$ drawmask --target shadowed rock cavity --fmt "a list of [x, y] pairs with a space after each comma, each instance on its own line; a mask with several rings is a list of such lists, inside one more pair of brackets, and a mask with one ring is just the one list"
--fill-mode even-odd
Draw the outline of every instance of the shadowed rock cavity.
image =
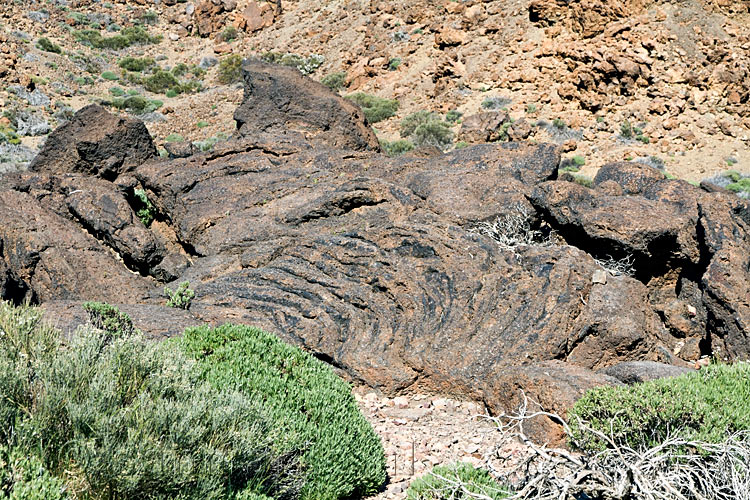
[[[483, 399], [493, 411], [513, 410], [522, 389], [547, 408], [564, 413], [585, 390], [595, 385], [621, 383], [601, 371], [623, 362], [646, 360], [684, 366], [715, 349], [732, 358], [748, 358], [750, 211], [746, 202], [723, 193], [708, 193], [681, 181], [668, 180], [653, 169], [618, 163], [603, 168], [592, 189], [556, 179], [561, 154], [554, 146], [511, 143], [480, 145], [437, 156], [388, 158], [370, 151], [378, 145], [356, 108], [290, 69], [254, 62], [245, 63], [246, 99], [236, 112], [240, 135], [210, 151], [182, 158], [147, 160], [115, 183], [82, 174], [58, 173], [17, 174], [0, 177], [0, 290], [5, 295], [34, 294], [67, 329], [83, 319], [52, 300], [104, 300], [123, 305], [131, 315], [163, 317], [162, 280], [189, 281], [197, 296], [175, 324], [240, 322], [268, 329], [337, 366], [351, 378], [391, 393], [416, 388]], [[502, 245], [481, 224], [496, 221], [541, 235], [534, 244]], [[134, 215], [126, 196], [136, 185], [144, 190], [159, 217], [148, 229]], [[633, 276], [602, 267], [605, 257], [632, 258]], [[143, 320], [141, 327], [158, 336], [175, 332]], [[540, 422], [536, 432], [555, 438], [550, 422]], [[74, 140], [63, 128], [57, 131], [61, 145]], [[72, 161], [68, 149], [60, 148], [61, 164]]]

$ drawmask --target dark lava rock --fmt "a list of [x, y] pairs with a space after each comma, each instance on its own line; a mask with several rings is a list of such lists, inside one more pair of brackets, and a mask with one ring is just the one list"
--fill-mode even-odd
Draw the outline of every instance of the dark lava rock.
[[338, 95], [325, 86], [306, 77], [294, 68], [271, 64], [256, 60], [250, 60], [243, 63], [242, 70], [245, 85], [244, 100], [234, 113], [239, 134], [246, 136], [272, 131], [291, 131], [300, 133], [314, 145], [361, 151], [380, 151], [378, 138], [367, 124], [363, 113], [356, 105]]
[[694, 371], [689, 368], [685, 367], [650, 361], [631, 361], [616, 364], [600, 371], [604, 374], [613, 377], [626, 384], [631, 384], [644, 382], [657, 379], [677, 376]]
[[83, 108], [76, 113], [71, 120], [54, 131], [47, 139], [43, 148], [30, 165], [30, 169], [37, 172], [61, 174], [79, 172], [113, 181], [120, 174], [130, 171], [147, 160], [156, 156], [156, 149], [145, 125], [139, 120], [123, 117], [109, 113], [105, 108], [93, 104]]

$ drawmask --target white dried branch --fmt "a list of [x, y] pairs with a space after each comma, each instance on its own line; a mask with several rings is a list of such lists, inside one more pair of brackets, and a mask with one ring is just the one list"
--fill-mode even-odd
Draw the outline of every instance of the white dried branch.
[[[502, 436], [501, 443], [485, 454], [485, 466], [496, 479], [513, 490], [510, 500], [574, 500], [584, 498], [595, 500], [750, 500], [750, 433], [742, 432], [731, 435], [721, 444], [685, 439], [674, 434], [655, 446], [636, 449], [615, 440], [612, 436], [593, 428], [586, 422], [578, 422], [578, 431], [584, 439], [595, 438], [607, 444], [607, 448], [600, 452], [584, 454], [533, 442], [525, 433], [524, 424], [535, 418], [549, 418], [561, 423], [566, 436], [575, 444], [575, 438], [571, 429], [559, 415], [541, 410], [529, 411], [530, 401], [525, 395], [517, 413], [483, 417], [494, 422]], [[523, 451], [513, 456], [503, 452], [512, 441], [524, 443]]]
[[472, 231], [488, 236], [494, 240], [503, 248], [513, 250], [522, 246], [547, 246], [551, 245], [551, 239], [540, 231], [533, 228], [531, 222], [533, 219], [532, 215], [526, 207], [520, 204], [513, 206], [509, 213], [498, 216], [493, 222], [479, 222]]
[[610, 256], [604, 259], [594, 259], [596, 263], [614, 277], [623, 275], [632, 276], [635, 274], [635, 270], [633, 266], [633, 258], [630, 254], [620, 259], [616, 259]]

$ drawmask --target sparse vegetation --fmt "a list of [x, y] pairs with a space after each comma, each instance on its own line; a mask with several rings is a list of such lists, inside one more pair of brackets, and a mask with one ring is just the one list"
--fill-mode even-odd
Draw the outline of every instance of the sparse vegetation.
[[55, 44], [45, 37], [42, 37], [37, 40], [36, 47], [39, 49], [44, 51], [58, 54], [62, 54], [62, 50], [59, 45]]
[[226, 57], [219, 62], [218, 75], [218, 82], [225, 84], [230, 84], [238, 82], [242, 80], [241, 68], [243, 59], [239, 54], [233, 54]]
[[420, 146], [429, 145], [444, 149], [452, 143], [453, 139], [453, 134], [448, 123], [444, 121], [435, 113], [423, 110], [410, 114], [401, 121], [400, 133], [403, 138], [410, 138], [415, 145]]
[[175, 133], [173, 133], [168, 135], [165, 139], [166, 142], [182, 142], [184, 141], [184, 137], [182, 135]]
[[389, 156], [393, 157], [401, 155], [414, 149], [414, 144], [408, 140], [401, 139], [394, 141], [381, 140], [380, 143], [383, 152]]
[[154, 67], [156, 64], [153, 58], [137, 58], [128, 56], [122, 59], [118, 63], [119, 67], [129, 71], [137, 72], [141, 72], [150, 68]]
[[233, 41], [238, 35], [237, 29], [233, 26], [228, 26], [221, 32], [219, 36], [222, 41], [229, 42]]
[[173, 291], [168, 287], [164, 286], [164, 292], [168, 299], [166, 305], [169, 307], [177, 308], [185, 310], [189, 309], [192, 300], [195, 296], [194, 290], [190, 289], [188, 281], [184, 281], [178, 284], [177, 289]]
[[564, 130], [568, 128], [567, 124], [560, 118], [558, 117], [553, 120], [552, 124], [556, 129], [560, 130]]
[[321, 83], [329, 88], [334, 91], [337, 91], [344, 87], [346, 79], [347, 74], [344, 72], [336, 72], [331, 74], [330, 74], [321, 79]]
[[363, 111], [368, 122], [372, 124], [379, 122], [390, 117], [394, 116], [399, 106], [399, 101], [382, 98], [376, 96], [363, 93], [357, 93], [346, 96], [346, 98], [357, 104]]
[[527, 114], [531, 114], [536, 113], [537, 109], [537, 108], [536, 104], [531, 103], [526, 105], [526, 112]]
[[500, 110], [507, 107], [512, 101], [510, 99], [503, 97], [488, 97], [482, 101], [481, 106], [483, 109], [490, 110]]
[[114, 73], [110, 71], [106, 71], [101, 74], [101, 78], [112, 81], [117, 80], [119, 80], [119, 76], [118, 76]]
[[74, 32], [74, 37], [77, 41], [95, 48], [100, 49], [120, 50], [131, 46], [135, 44], [152, 44], [160, 42], [162, 38], [160, 35], [150, 35], [146, 30], [141, 27], [136, 26], [122, 29], [118, 34], [110, 37], [105, 37], [101, 35], [100, 31], [91, 29]]
[[396, 57], [394, 58], [390, 58], [388, 64], [388, 69], [389, 71], [393, 71], [397, 70], [401, 63], [402, 62], [400, 58]]
[[296, 68], [304, 75], [309, 75], [313, 73], [324, 63], [325, 59], [322, 55], [315, 54], [305, 57], [291, 53], [284, 54], [276, 52], [266, 52], [261, 57], [262, 60], [267, 62]]
[[468, 463], [459, 463], [451, 465], [438, 466], [425, 475], [412, 481], [407, 491], [407, 500], [467, 500], [480, 498], [486, 500], [500, 500], [508, 497], [508, 491], [493, 478], [488, 471], [477, 468]]
[[451, 110], [446, 113], [446, 117], [445, 118], [447, 122], [452, 123], [460, 123], [460, 121], [463, 115], [464, 114], [456, 110]]

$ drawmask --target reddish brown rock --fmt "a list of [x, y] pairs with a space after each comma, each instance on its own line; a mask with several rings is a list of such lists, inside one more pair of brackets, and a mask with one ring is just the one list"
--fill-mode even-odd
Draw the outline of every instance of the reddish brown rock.
[[270, 4], [266, 2], [262, 3], [255, 1], [251, 1], [245, 9], [236, 14], [234, 25], [248, 32], [259, 31], [272, 25], [274, 21], [274, 11]]

